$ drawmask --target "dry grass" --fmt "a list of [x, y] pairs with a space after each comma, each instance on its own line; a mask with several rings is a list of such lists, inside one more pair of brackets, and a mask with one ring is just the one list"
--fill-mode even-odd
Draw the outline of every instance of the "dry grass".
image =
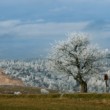
[[18, 95], [20, 96], [12, 95], [0, 95], [0, 110], [110, 110], [110, 94], [67, 94], [60, 98], [60, 94], [51, 94], [49, 95]]

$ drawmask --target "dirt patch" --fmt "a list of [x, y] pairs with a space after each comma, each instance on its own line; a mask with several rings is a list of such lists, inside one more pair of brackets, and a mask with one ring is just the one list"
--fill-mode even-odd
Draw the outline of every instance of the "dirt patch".
[[21, 80], [17, 79], [14, 79], [7, 75], [5, 73], [1, 68], [0, 70], [0, 85], [13, 85], [20, 86], [24, 86], [24, 84]]

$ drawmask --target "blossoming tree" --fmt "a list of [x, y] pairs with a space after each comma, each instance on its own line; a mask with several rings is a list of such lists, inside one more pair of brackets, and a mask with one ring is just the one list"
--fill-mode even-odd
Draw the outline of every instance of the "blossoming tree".
[[73, 33], [69, 35], [67, 40], [63, 41], [60, 41], [56, 43], [56, 44], [52, 46], [52, 50], [49, 55], [49, 58], [51, 63], [52, 69], [56, 70], [62, 73], [66, 73], [67, 75], [71, 75], [77, 81], [81, 87], [80, 91], [83, 92], [87, 92], [87, 84], [88, 76], [93, 76], [91, 75], [97, 74], [104, 71], [107, 63], [106, 63], [105, 59], [108, 53], [107, 48], [106, 50], [102, 50], [100, 49], [96, 46], [91, 45], [87, 35], [83, 33]]

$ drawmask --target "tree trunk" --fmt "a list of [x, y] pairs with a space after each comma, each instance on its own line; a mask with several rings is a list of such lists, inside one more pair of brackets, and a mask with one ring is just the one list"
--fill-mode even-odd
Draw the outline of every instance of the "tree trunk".
[[82, 81], [80, 85], [81, 85], [81, 89], [80, 92], [85, 93], [87, 93], [87, 83], [84, 81]]

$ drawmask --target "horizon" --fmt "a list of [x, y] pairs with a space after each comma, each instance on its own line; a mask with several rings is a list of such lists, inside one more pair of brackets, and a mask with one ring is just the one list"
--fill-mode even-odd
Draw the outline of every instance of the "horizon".
[[66, 34], [72, 32], [81, 32], [88, 33], [90, 36], [91, 42], [94, 44], [98, 43], [101, 48], [106, 48], [110, 49], [109, 40], [110, 42], [110, 17], [109, 13], [110, 7], [110, 1], [108, 0], [101, 1], [89, 0], [76, 0], [78, 1], [70, 0], [58, 0], [54, 1], [48, 0], [47, 1], [41, 0], [18, 0], [3, 0], [5, 1], [0, 1], [0, 14], [1, 12], [0, 19], [0, 59], [19, 59], [36, 58], [43, 57], [47, 56], [49, 51], [51, 48], [50, 43], [54, 43], [56, 41], [63, 40], [66, 38]]

